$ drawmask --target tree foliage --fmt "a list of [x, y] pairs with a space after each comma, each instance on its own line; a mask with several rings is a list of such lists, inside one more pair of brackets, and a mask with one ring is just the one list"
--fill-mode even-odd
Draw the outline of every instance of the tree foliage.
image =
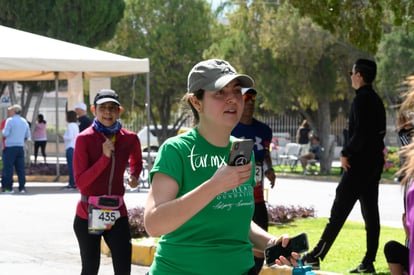
[[314, 23], [310, 18], [299, 16], [297, 10], [287, 3], [276, 9], [268, 9], [263, 19], [260, 43], [263, 47], [268, 48], [284, 69], [288, 91], [284, 91], [285, 104], [298, 111], [310, 122], [315, 134], [321, 138], [321, 144], [325, 149], [321, 169], [322, 173], [329, 172], [330, 166], [329, 156], [331, 156], [332, 142], [329, 138], [331, 118], [339, 114], [337, 110], [331, 114], [330, 102], [335, 102], [345, 97], [344, 91], [335, 92], [338, 78], [340, 74], [336, 62], [341, 51], [338, 51], [337, 41], [330, 33]]
[[408, 33], [402, 28], [394, 28], [391, 33], [385, 34], [379, 46], [378, 52], [376, 56], [378, 61], [378, 82], [381, 89], [388, 99], [390, 105], [395, 105], [401, 102], [400, 94], [404, 91], [402, 84], [407, 77], [414, 74], [414, 70], [413, 66], [414, 62], [414, 34], [410, 32]]
[[227, 14], [229, 23], [216, 25], [212, 32], [214, 41], [204, 54], [204, 58], [217, 57], [227, 60], [237, 69], [239, 73], [246, 73], [254, 77], [256, 89], [260, 91], [257, 98], [257, 103], [261, 111], [271, 110], [275, 113], [285, 110], [278, 106], [283, 106], [279, 92], [284, 86], [283, 79], [283, 70], [275, 60], [269, 50], [265, 49], [259, 45], [259, 40], [261, 19], [265, 10], [260, 6], [249, 7], [241, 4], [239, 8]]
[[[314, 99], [320, 96], [328, 97], [333, 99], [335, 95], [332, 92], [335, 86], [336, 80], [335, 69], [331, 67], [327, 67], [328, 62], [322, 62], [322, 59], [326, 60], [330, 58], [330, 48], [332, 48], [335, 41], [329, 32], [323, 30], [308, 18], [299, 16], [294, 8], [286, 4], [277, 9], [269, 9], [264, 15], [262, 20], [259, 44], [263, 47], [271, 51], [273, 56], [284, 69], [285, 75], [287, 79], [286, 87], [289, 87], [289, 93], [284, 93], [287, 99], [297, 98], [297, 102], [293, 102], [297, 109], [308, 109], [315, 110], [318, 108]], [[322, 83], [316, 83], [316, 79], [324, 81]], [[330, 75], [323, 75], [330, 73]]]
[[[212, 24], [212, 18], [210, 8], [205, 1], [195, 0], [128, 0], [124, 17], [114, 39], [107, 47], [119, 53], [135, 57], [149, 57], [151, 66], [150, 73], [151, 101], [151, 124], [162, 124], [163, 128], [174, 121], [173, 112], [177, 113], [179, 100], [186, 91], [187, 74], [196, 62], [201, 60], [204, 49], [210, 45], [210, 28]], [[145, 99], [143, 89], [135, 94], [131, 79], [118, 80], [113, 83], [120, 93], [133, 93], [133, 99], [127, 107], [128, 111], [136, 113], [145, 110]], [[161, 143], [166, 137], [165, 133], [159, 133]], [[179, 117], [175, 124], [181, 124], [183, 117]], [[138, 80], [139, 87], [145, 87], [142, 82]]]
[[123, 0], [89, 0], [87, 1], [77, 0], [0, 0], [0, 24], [22, 30], [90, 47], [94, 47], [105, 41], [111, 40], [115, 32], [116, 26], [123, 16], [125, 4]]
[[403, 25], [408, 29], [413, 27], [414, 20], [412, 16], [414, 13], [414, 5], [412, 1], [402, 0], [309, 0], [305, 1], [301, 0], [289, 0], [300, 12], [301, 16], [310, 16], [314, 21], [339, 39], [347, 42], [364, 51], [375, 54], [379, 43], [386, 28], [395, 25]]

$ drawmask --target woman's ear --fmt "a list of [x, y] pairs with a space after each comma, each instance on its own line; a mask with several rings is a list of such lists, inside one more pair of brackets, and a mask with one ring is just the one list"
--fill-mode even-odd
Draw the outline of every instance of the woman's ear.
[[201, 106], [202, 108], [200, 101], [194, 96], [190, 96], [189, 100], [193, 107], [194, 108], [199, 112], [201, 111]]
[[90, 106], [90, 110], [94, 115], [95, 113], [95, 106], [93, 105]]
[[121, 106], [119, 106], [119, 114], [122, 114], [124, 110], [125, 109]]

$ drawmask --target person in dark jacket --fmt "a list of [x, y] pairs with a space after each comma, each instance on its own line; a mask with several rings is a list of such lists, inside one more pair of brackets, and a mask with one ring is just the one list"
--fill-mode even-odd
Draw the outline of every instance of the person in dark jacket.
[[353, 273], [375, 273], [374, 262], [378, 248], [380, 229], [380, 223], [378, 205], [378, 197], [379, 183], [384, 163], [384, 138], [386, 130], [386, 117], [384, 105], [381, 99], [372, 87], [372, 83], [376, 76], [377, 67], [375, 62], [367, 59], [358, 59], [354, 65], [350, 74], [352, 82], [352, 86], [355, 90], [355, 96], [351, 106], [349, 118], [349, 140], [341, 152], [341, 165], [344, 171], [336, 190], [336, 195], [332, 206], [329, 220], [317, 245], [308, 253], [304, 255], [303, 259], [306, 264], [311, 265], [315, 269], [319, 269], [319, 261], [324, 259], [357, 200], [360, 202], [362, 215], [365, 223], [367, 251], [361, 263], [355, 268], [348, 272]]
[[74, 106], [75, 111], [77, 115], [79, 124], [79, 132], [81, 132], [87, 128], [92, 124], [92, 121], [87, 114], [87, 107], [85, 103], [81, 102]]

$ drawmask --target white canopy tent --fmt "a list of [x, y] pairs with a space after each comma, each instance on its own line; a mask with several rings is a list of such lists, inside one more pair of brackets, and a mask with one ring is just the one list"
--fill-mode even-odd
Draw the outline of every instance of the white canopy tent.
[[[63, 79], [70, 81], [80, 75], [83, 78], [87, 79], [116, 77], [125, 75], [140, 74], [146, 73], [147, 77], [146, 93], [147, 119], [149, 118], [149, 58], [137, 59], [98, 50], [38, 35], [14, 29], [0, 25], [0, 81], [8, 81], [55, 80], [57, 92], [58, 88], [58, 80]], [[56, 134], [58, 130], [58, 108], [56, 104]], [[57, 156], [57, 177], [59, 177], [59, 161]], [[77, 92], [83, 94], [83, 89]], [[58, 140], [57, 142], [57, 154], [58, 156]], [[56, 94], [56, 102], [57, 104], [57, 93]]]
[[149, 73], [149, 60], [131, 58], [74, 44], [26, 32], [2, 26], [0, 26], [0, 35], [1, 39], [0, 46], [0, 81], [35, 80], [55, 80], [55, 72], [59, 72], [59, 79], [70, 79], [74, 73], [83, 72], [83, 77], [89, 79], [95, 77], [112, 77], [135, 74]]

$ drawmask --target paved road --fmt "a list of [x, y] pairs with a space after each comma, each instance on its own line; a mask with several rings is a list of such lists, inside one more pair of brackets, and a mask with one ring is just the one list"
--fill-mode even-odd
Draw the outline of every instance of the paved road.
[[[2, 219], [0, 233], [0, 275], [14, 275], [29, 274], [33, 275], [80, 274], [80, 257], [76, 239], [72, 229], [72, 224], [76, 203], [79, 197], [78, 191], [64, 191], [60, 190], [64, 183], [27, 183], [28, 194], [22, 195], [18, 194], [8, 195], [0, 195], [0, 208], [2, 212]], [[299, 179], [287, 179], [279, 178], [276, 187], [269, 192], [269, 203], [276, 205], [298, 205], [308, 207], [314, 207], [318, 217], [328, 217], [334, 195], [336, 182], [324, 182]], [[380, 191], [381, 220], [383, 224], [401, 227], [400, 214], [402, 210], [401, 197], [401, 190], [399, 186], [383, 184]], [[147, 192], [144, 190], [140, 192], [128, 191], [125, 197], [128, 207], [144, 205]], [[106, 275], [113, 274], [111, 258], [102, 255], [99, 275]], [[145, 274], [149, 267], [132, 265], [132, 274]], [[359, 210], [356, 206], [349, 219], [358, 221], [362, 220]]]

